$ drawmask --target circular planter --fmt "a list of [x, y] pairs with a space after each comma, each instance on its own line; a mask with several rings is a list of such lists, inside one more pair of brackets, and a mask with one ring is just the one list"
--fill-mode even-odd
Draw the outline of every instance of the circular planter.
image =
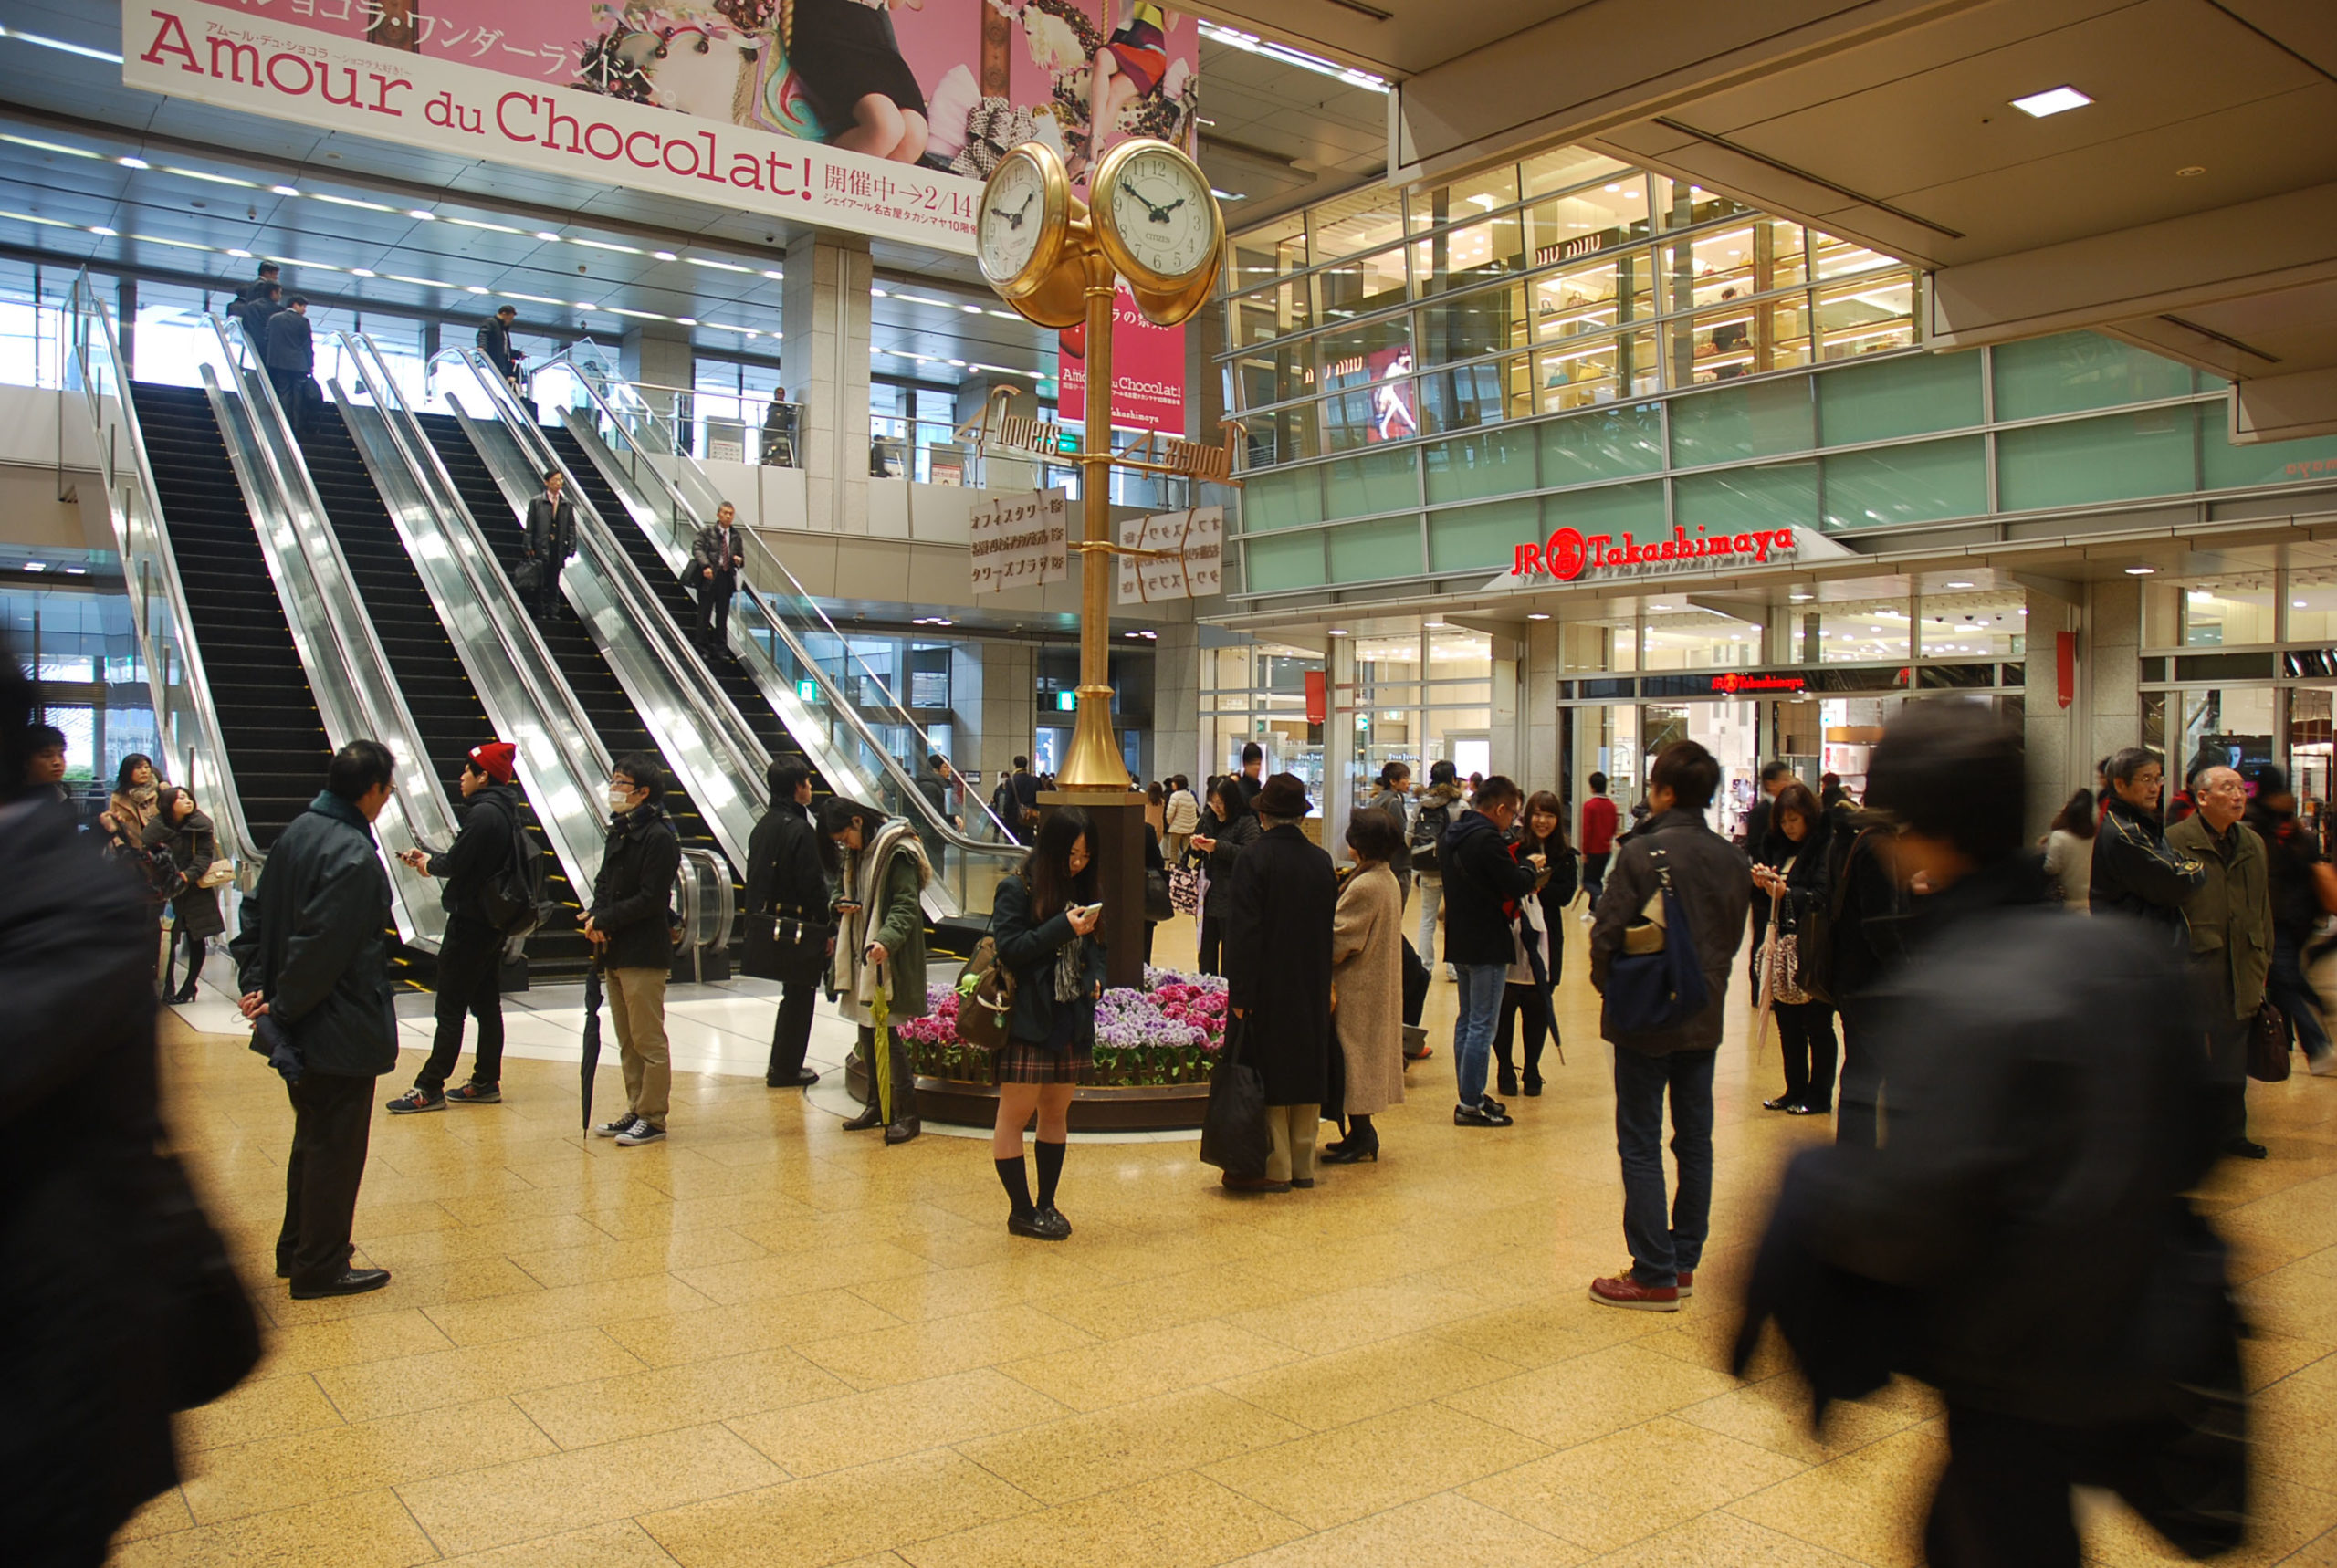
[[[1069, 1111], [1069, 1129], [1074, 1132], [1193, 1131], [1200, 1127], [1208, 1103], [1209, 1085], [1203, 1083], [1158, 1086], [1078, 1086]], [[988, 1128], [996, 1121], [998, 1094], [992, 1083], [918, 1076], [915, 1080], [919, 1117], [953, 1124]], [[846, 1064], [846, 1086], [855, 1097], [865, 1100], [868, 1076], [856, 1051]]]

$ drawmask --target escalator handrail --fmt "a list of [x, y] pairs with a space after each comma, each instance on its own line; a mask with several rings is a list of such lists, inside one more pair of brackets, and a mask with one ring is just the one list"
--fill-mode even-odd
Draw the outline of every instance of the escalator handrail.
[[[1011, 831], [990, 810], [987, 800], [969, 793], [968, 798], [998, 830], [999, 841], [974, 838], [955, 827], [945, 813], [937, 813], [909, 774], [883, 745], [842, 689], [751, 580], [741, 575], [741, 587], [802, 667], [809, 670], [833, 711], [838, 714], [892, 779], [903, 802], [917, 812], [940, 841], [969, 853], [1017, 858], [1024, 852]], [[749, 530], [739, 530], [785, 578], [799, 600], [808, 606], [861, 669], [865, 677], [884, 688], [884, 683], [850, 647], [849, 643], [772, 550]], [[563, 353], [539, 369], [537, 375], [557, 367], [566, 370], [613, 423], [623, 429], [621, 419], [582, 369]], [[702, 528], [705, 521], [654, 462], [645, 464], [676, 507]], [[928, 735], [911, 719], [907, 726], [927, 755], [935, 749]], [[776, 711], [782, 711], [758, 665], [749, 664]], [[676, 454], [685, 461], [696, 462], [686, 454]], [[774, 665], [770, 675], [779, 677]]]
[[165, 661], [156, 656], [138, 571], [126, 507], [115, 501], [120, 476], [111, 443], [105, 441], [104, 398], [92, 375], [87, 350], [93, 345], [102, 350], [121, 426], [128, 432], [131, 476], [154, 522], [155, 578], [183, 649], [180, 663], [200, 739], [221, 785], [204, 807], [216, 827], [224, 827], [220, 853], [236, 862], [236, 887], [246, 892], [255, 886], [265, 860], [245, 812], [188, 608], [169, 528], [121, 356], [112, 316], [84, 267], [74, 277], [68, 297], [71, 320], [94, 319], [98, 332], [71, 332], [67, 361], [79, 374], [124, 577], [158, 735], [166, 734], [170, 707]]

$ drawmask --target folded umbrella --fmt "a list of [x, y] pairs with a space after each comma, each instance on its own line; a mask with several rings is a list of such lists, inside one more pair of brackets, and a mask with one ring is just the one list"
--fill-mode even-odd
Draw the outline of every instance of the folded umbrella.
[[592, 1125], [592, 1113], [596, 1073], [602, 1048], [600, 1010], [603, 999], [603, 977], [597, 956], [588, 968], [585, 983], [585, 1016], [582, 1036], [581, 1082], [582, 1125], [588, 1133]]

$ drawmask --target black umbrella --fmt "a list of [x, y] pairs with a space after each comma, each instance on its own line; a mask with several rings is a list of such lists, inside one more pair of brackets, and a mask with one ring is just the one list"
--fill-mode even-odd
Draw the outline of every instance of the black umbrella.
[[597, 1067], [602, 1049], [600, 1009], [603, 1001], [603, 977], [597, 956], [588, 968], [585, 983], [585, 1016], [582, 1036], [581, 1086], [583, 1127], [589, 1134]]

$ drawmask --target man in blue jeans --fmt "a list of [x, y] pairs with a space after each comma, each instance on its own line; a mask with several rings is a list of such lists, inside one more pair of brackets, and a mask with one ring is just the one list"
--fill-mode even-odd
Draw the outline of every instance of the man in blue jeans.
[[[1707, 1233], [1713, 1179], [1713, 1073], [1728, 1001], [1730, 970], [1745, 929], [1751, 894], [1750, 868], [1743, 853], [1712, 830], [1705, 818], [1721, 777], [1718, 763], [1700, 743], [1680, 740], [1659, 754], [1648, 775], [1649, 816], [1619, 852], [1596, 908], [1590, 939], [1592, 984], [1604, 995], [1614, 961], [1625, 949], [1626, 935], [1669, 878], [1705, 979], [1708, 1001], [1701, 1012], [1668, 1029], [1633, 1033], [1615, 1026], [1610, 1008], [1602, 1017], [1602, 1034], [1613, 1044], [1617, 1141], [1625, 1190], [1624, 1231], [1633, 1264], [1619, 1276], [1593, 1280], [1591, 1299], [1616, 1307], [1672, 1312], [1689, 1294]], [[1679, 1181], [1667, 1214], [1661, 1126], [1669, 1095]]]
[[1494, 1127], [1512, 1125], [1505, 1104], [1485, 1095], [1488, 1061], [1508, 969], [1517, 951], [1510, 922], [1518, 900], [1542, 886], [1549, 875], [1546, 857], [1537, 853], [1519, 862], [1504, 837], [1523, 806], [1523, 791], [1512, 779], [1497, 775], [1483, 780], [1468, 809], [1446, 830], [1436, 856], [1442, 872], [1447, 962], [1456, 969], [1459, 997], [1453, 1042], [1458, 1093], [1453, 1123], [1459, 1126]]

